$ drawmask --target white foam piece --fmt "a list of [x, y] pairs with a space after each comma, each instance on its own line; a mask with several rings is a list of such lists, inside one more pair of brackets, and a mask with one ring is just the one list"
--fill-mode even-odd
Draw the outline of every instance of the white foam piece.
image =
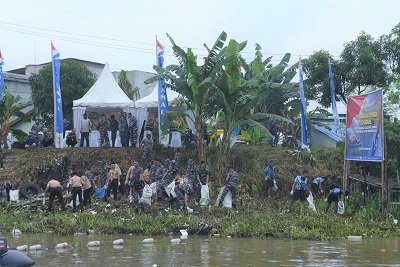
[[39, 244], [35, 244], [37, 245], [33, 245], [28, 248], [30, 250], [41, 250], [42, 248], [43, 247]]
[[118, 239], [116, 240], [115, 240], [111, 243], [114, 245], [123, 245], [124, 241], [123, 239]]
[[26, 245], [22, 245], [15, 248], [20, 251], [24, 251], [28, 250], [28, 246]]
[[55, 246], [55, 249], [64, 249], [68, 247], [68, 243], [66, 242], [62, 242], [64, 243], [60, 243]]
[[154, 239], [152, 238], [147, 238], [143, 240], [142, 243], [153, 243], [154, 241]]
[[182, 236], [188, 236], [188, 233], [186, 229], [181, 229], [180, 232]]
[[362, 241], [362, 236], [348, 236], [347, 239], [351, 241]]
[[171, 239], [171, 243], [174, 244], [179, 244], [181, 240], [182, 239], [177, 238], [175, 239]]

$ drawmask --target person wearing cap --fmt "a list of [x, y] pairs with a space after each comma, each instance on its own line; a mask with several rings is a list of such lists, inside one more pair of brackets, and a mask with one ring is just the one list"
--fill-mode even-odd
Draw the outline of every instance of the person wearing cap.
[[51, 178], [49, 182], [48, 182], [45, 190], [44, 193], [45, 194], [49, 193], [49, 199], [48, 212], [50, 212], [53, 210], [52, 209], [53, 202], [56, 196], [61, 206], [61, 208], [64, 212], [65, 208], [65, 205], [63, 197], [63, 189], [60, 183], [57, 179], [53, 178]]
[[274, 167], [273, 166], [273, 162], [270, 160], [269, 160], [267, 165], [264, 170], [265, 178], [265, 179], [266, 197], [271, 197], [272, 188], [274, 187], [275, 171]]
[[297, 200], [303, 202], [307, 200], [306, 191], [307, 189], [311, 195], [311, 193], [310, 189], [308, 187], [308, 175], [309, 175], [307, 170], [303, 170], [302, 175], [296, 176], [294, 181], [292, 187], [290, 194], [292, 197], [291, 204], [290, 202], [289, 211], [292, 207], [293, 203]]
[[153, 141], [151, 134], [152, 133], [147, 133], [145, 138], [143, 139], [141, 143], [141, 147], [143, 147], [142, 162], [145, 165], [149, 163], [152, 157]]
[[37, 146], [37, 140], [34, 136], [32, 131], [30, 131], [28, 135], [25, 139], [24, 144], [26, 149], [30, 149], [38, 147]]
[[228, 164], [224, 167], [227, 169], [227, 173], [225, 186], [223, 191], [220, 197], [219, 204], [220, 207], [227, 193], [230, 191], [232, 196], [232, 207], [236, 209], [236, 187], [239, 176], [237, 172], [236, 172], [231, 164]]

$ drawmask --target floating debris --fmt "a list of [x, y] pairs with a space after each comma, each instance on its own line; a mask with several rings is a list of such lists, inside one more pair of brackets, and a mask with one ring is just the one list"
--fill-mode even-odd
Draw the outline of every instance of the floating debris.
[[55, 249], [63, 249], [68, 248], [68, 243], [66, 242], [62, 242], [64, 243], [60, 243], [55, 246]]
[[92, 242], [88, 242], [87, 247], [95, 247], [100, 246], [100, 241], [90, 241]]
[[111, 243], [114, 245], [123, 245], [124, 241], [123, 239], [118, 239], [116, 240], [115, 240]]
[[30, 250], [42, 250], [42, 246], [39, 244], [35, 244], [37, 245], [33, 245], [28, 248]]
[[147, 238], [143, 240], [142, 243], [153, 243], [154, 241], [154, 239], [152, 238]]
[[20, 251], [24, 251], [28, 250], [28, 246], [26, 245], [22, 245], [15, 248]]

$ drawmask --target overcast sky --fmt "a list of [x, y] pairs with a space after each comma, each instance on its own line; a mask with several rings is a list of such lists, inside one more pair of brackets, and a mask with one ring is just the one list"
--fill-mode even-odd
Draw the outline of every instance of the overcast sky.
[[136, 70], [151, 71], [155, 61], [155, 36], [166, 46], [165, 64], [175, 63], [169, 41], [165, 34], [168, 32], [175, 40], [178, 45], [185, 47], [200, 48], [196, 53], [204, 56], [203, 42], [211, 46], [223, 29], [228, 33], [228, 37], [240, 41], [248, 40], [246, 57], [252, 58], [255, 42], [262, 46], [265, 58], [272, 55], [275, 63], [281, 59], [283, 53], [291, 52], [293, 64], [299, 56], [306, 57], [315, 51], [323, 49], [328, 51], [334, 56], [339, 56], [344, 44], [355, 39], [362, 30], [377, 38], [383, 34], [388, 34], [395, 24], [400, 23], [400, 0], [249, 0], [245, 1], [225, 0], [61, 0], [0, 0], [0, 48], [5, 60], [4, 70], [19, 68], [29, 64], [38, 64], [50, 61], [50, 40], [52, 40], [63, 58], [76, 58], [103, 63], [109, 62], [112, 71], [127, 70]]

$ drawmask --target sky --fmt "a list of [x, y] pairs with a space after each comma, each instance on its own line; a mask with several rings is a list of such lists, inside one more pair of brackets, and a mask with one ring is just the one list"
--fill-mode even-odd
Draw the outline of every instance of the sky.
[[155, 36], [166, 48], [165, 64], [173, 64], [177, 61], [173, 56], [170, 42], [165, 33], [169, 33], [178, 45], [185, 48], [190, 47], [199, 55], [199, 62], [206, 53], [203, 44], [212, 45], [223, 30], [228, 34], [228, 38], [248, 42], [244, 55], [249, 60], [253, 59], [255, 43], [261, 44], [264, 57], [273, 56], [273, 63], [278, 63], [285, 53], [291, 53], [293, 65], [300, 55], [303, 59], [317, 50], [325, 50], [335, 57], [339, 56], [345, 43], [355, 40], [362, 30], [376, 38], [384, 34], [388, 34], [394, 26], [400, 22], [400, 0], [227, 0], [54, 0], [0, 0], [0, 49], [4, 58], [4, 71], [23, 67], [30, 64], [39, 64], [51, 61], [50, 40], [54, 43], [62, 58], [75, 58], [102, 63], [108, 62], [112, 71], [129, 70], [139, 70], [151, 72], [155, 61]]

